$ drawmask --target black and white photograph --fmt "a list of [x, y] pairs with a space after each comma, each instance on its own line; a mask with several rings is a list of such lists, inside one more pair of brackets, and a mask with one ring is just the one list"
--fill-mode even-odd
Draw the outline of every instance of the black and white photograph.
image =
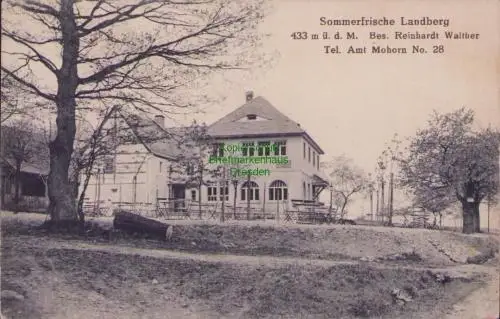
[[0, 319], [275, 319], [410, 319], [500, 319], [500, 2], [495, 0], [330, 0], [1, 0], [0, 249]]

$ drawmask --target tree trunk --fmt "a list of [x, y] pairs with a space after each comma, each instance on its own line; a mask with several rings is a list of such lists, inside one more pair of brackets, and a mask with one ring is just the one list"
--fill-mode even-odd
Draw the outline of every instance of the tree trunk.
[[0, 170], [1, 183], [0, 196], [0, 207], [3, 208], [5, 204], [5, 196], [6, 190], [5, 190], [7, 182], [6, 180], [8, 177], [8, 176], [1, 174], [1, 167]]
[[76, 206], [78, 218], [79, 222], [83, 224], [85, 222], [85, 218], [83, 210], [83, 203], [85, 194], [83, 190], [81, 196], [79, 196], [80, 182], [80, 180], [78, 176], [77, 178], [74, 187], [75, 187], [75, 191], [74, 200], [76, 202]]
[[201, 184], [198, 184], [197, 191], [198, 189], [198, 217], [201, 221], [202, 218], [201, 207]]
[[479, 209], [480, 201], [475, 194], [475, 186], [473, 182], [469, 182], [464, 185], [465, 192], [465, 196], [459, 198], [462, 204], [463, 212], [463, 233], [469, 234], [471, 233], [480, 232], [480, 226]]
[[333, 200], [333, 190], [331, 184], [330, 187], [330, 196], [329, 209], [329, 213], [330, 217], [332, 216]]
[[394, 195], [393, 174], [391, 171], [390, 176], [389, 195], [389, 203], [388, 220], [387, 225], [389, 226], [393, 226], [392, 222], [393, 216], [393, 197]]
[[466, 197], [462, 202], [463, 214], [463, 233], [468, 234], [479, 232], [479, 224], [475, 224], [479, 222], [479, 218], [475, 217], [475, 213], [479, 211], [479, 204], [476, 202], [467, 202], [467, 201]]
[[47, 176], [42, 176], [41, 178], [44, 185], [44, 195], [47, 200], [48, 198], [48, 191]]
[[481, 232], [480, 227], [480, 212], [479, 208], [480, 204], [479, 201], [473, 208], [474, 228], [474, 232], [478, 233]]
[[73, 0], [62, 0], [60, 7], [60, 21], [62, 32], [62, 62], [61, 67], [58, 73], [58, 89], [56, 97], [57, 115], [56, 121], [57, 131], [55, 139], [49, 143], [50, 157], [50, 172], [48, 180], [49, 192], [49, 206], [48, 211], [51, 217], [51, 223], [54, 225], [71, 224], [77, 222], [77, 214], [73, 194], [72, 186], [69, 181], [68, 175], [71, 157], [73, 152], [73, 145], [76, 131], [75, 114], [75, 110], [76, 104], [75, 95], [78, 84], [78, 79], [77, 60], [79, 53], [79, 38], [77, 31], [73, 9]]
[[348, 198], [347, 198], [343, 195], [342, 194], [343, 198], [343, 203], [341, 207], [340, 214], [340, 218], [343, 219], [345, 214], [344, 212], [347, 205]]
[[384, 179], [382, 179], [381, 184], [381, 203], [380, 201], [381, 219], [383, 223], [385, 219], [385, 212], [386, 214], [385, 207], [385, 183]]
[[373, 203], [373, 190], [370, 190], [369, 196], [370, 198], [370, 211], [371, 219], [373, 222], [374, 218]]
[[93, 168], [91, 167], [85, 169], [85, 178], [83, 183], [82, 190], [80, 194], [78, 199], [77, 210], [80, 222], [84, 222], [84, 216], [83, 207], [85, 196], [92, 173], [91, 169]]
[[169, 225], [158, 221], [125, 211], [117, 211], [115, 215], [113, 222], [114, 228], [123, 230], [130, 233], [140, 233], [148, 235], [162, 240], [166, 239], [166, 232], [169, 226]]
[[20, 182], [21, 176], [21, 163], [16, 163], [15, 181], [15, 185], [14, 204], [14, 211], [16, 214], [19, 210], [20, 192], [20, 188], [21, 180]]

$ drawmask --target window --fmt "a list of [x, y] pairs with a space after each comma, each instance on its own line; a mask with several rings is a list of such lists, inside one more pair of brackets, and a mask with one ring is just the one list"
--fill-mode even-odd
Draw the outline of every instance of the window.
[[306, 195], [307, 197], [306, 192], [306, 185], [304, 181], [302, 185], [303, 191], [303, 199], [305, 200], [307, 198]]
[[241, 199], [242, 201], [247, 200], [253, 201], [254, 200], [258, 201], [259, 199], [259, 187], [257, 183], [253, 181], [247, 181], [241, 185]]
[[254, 142], [245, 142], [243, 143], [242, 144], [242, 156], [250, 156], [250, 157], [254, 156], [255, 147], [254, 146]]
[[103, 173], [105, 174], [109, 174], [114, 172], [115, 166], [115, 162], [113, 157], [106, 157], [105, 159], [104, 157], [104, 162]]
[[303, 146], [303, 157], [305, 160], [306, 156], [306, 144], [304, 141]]
[[159, 165], [159, 172], [163, 171], [162, 170], [162, 163], [160, 160]]
[[212, 151], [211, 155], [217, 157], [223, 157], [224, 155], [224, 143], [216, 143], [212, 145]]
[[221, 186], [220, 189], [220, 201], [229, 201], [229, 188], [228, 181], [226, 181], [225, 184], [225, 186]]
[[257, 117], [256, 114], [248, 114], [247, 117], [248, 120], [256, 120]]
[[287, 200], [288, 198], [288, 191], [286, 183], [280, 180], [275, 180], [270, 184], [269, 191], [269, 200]]
[[217, 187], [215, 186], [208, 186], [207, 190], [208, 200], [209, 201], [217, 201]]
[[309, 184], [307, 184], [307, 199], [310, 199], [311, 197], [311, 185]]
[[270, 142], [268, 141], [264, 141], [262, 142], [258, 142], [258, 156], [269, 156], [270, 154]]
[[316, 166], [316, 154], [313, 150], [313, 166]]
[[122, 135], [118, 137], [119, 139], [119, 143], [123, 145], [137, 144], [137, 140], [135, 136], [131, 134], [129, 134], [123, 133]]
[[276, 141], [275, 144], [276, 147], [274, 151], [274, 155], [279, 156], [279, 155], [284, 156], [286, 155], [286, 141]]
[[319, 154], [318, 153], [316, 162], [317, 166], [318, 171], [319, 170], [320, 164]]
[[192, 163], [188, 163], [186, 167], [186, 171], [187, 175], [191, 176], [194, 175], [195, 171], [194, 169], [194, 165]]
[[311, 162], [311, 149], [312, 148], [308, 147], [308, 162]]
[[196, 196], [196, 190], [191, 190], [191, 199], [192, 201], [196, 201], [197, 197]]
[[44, 196], [45, 194], [45, 186], [42, 180], [35, 175], [27, 175], [23, 177], [23, 181], [20, 185], [20, 195], [27, 196]]

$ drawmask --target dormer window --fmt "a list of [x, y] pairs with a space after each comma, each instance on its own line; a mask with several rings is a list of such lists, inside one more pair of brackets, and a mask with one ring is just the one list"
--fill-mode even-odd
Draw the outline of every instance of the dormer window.
[[251, 114], [247, 114], [238, 120], [238, 122], [250, 122], [264, 121], [269, 120], [269, 119], [259, 116], [258, 115], [254, 113], [249, 113]]

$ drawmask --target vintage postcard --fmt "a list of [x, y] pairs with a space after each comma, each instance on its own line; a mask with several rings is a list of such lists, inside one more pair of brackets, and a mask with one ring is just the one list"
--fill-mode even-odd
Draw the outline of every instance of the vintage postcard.
[[8, 0], [2, 1], [0, 179], [1, 211], [1, 318], [280, 318], [499, 319], [500, 171], [500, 2], [495, 0], [329, 0]]

